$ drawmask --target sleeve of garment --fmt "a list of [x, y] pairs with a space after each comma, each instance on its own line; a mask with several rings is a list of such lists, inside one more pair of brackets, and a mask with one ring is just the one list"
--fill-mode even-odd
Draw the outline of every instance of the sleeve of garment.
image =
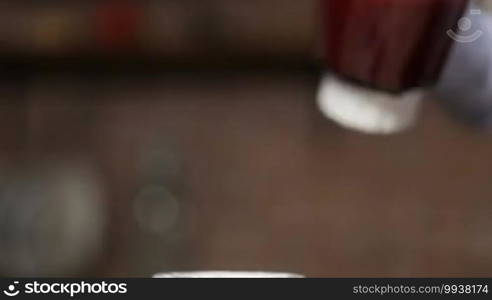
[[467, 13], [461, 21], [461, 29], [455, 36], [457, 40], [449, 57], [439, 83], [436, 88], [435, 92], [440, 100], [444, 105], [448, 109], [456, 116], [461, 119], [479, 126], [492, 128], [492, 14], [484, 7], [473, 3]]

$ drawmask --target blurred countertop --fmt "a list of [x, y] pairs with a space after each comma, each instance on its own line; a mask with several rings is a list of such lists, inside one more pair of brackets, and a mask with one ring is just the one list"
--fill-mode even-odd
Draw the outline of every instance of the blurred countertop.
[[[1, 160], [21, 159], [25, 155], [39, 159], [80, 154], [90, 157], [100, 165], [109, 183], [115, 217], [107, 255], [97, 274], [143, 276], [166, 270], [220, 269], [289, 271], [316, 276], [488, 276], [492, 267], [492, 184], [491, 137], [455, 122], [432, 100], [426, 100], [418, 127], [398, 135], [384, 137], [364, 135], [344, 130], [322, 117], [314, 104], [318, 77], [311, 71], [251, 70], [247, 72], [216, 72], [166, 73], [149, 76], [113, 76], [95, 79], [90, 76], [77, 75], [41, 76], [29, 79], [22, 88], [2, 87], [3, 104], [0, 108]], [[145, 155], [148, 141], [171, 143], [181, 157], [183, 168], [180, 181], [180, 215], [177, 225], [163, 235], [141, 232], [130, 212], [134, 195], [141, 183], [135, 164], [139, 153]], [[25, 100], [16, 103], [15, 96]]]

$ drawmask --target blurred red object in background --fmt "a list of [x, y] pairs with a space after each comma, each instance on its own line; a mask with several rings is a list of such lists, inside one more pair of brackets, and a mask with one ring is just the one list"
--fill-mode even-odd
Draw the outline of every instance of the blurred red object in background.
[[133, 1], [120, 1], [110, 0], [102, 4], [97, 11], [97, 27], [98, 43], [105, 49], [113, 51], [116, 50], [122, 50], [134, 48], [138, 43], [138, 38], [143, 16], [143, 11], [141, 6]]

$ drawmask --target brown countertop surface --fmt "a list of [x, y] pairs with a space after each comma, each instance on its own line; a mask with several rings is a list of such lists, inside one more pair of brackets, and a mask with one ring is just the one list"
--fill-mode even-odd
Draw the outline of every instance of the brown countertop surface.
[[[63, 76], [30, 80], [25, 93], [14, 91], [3, 95], [25, 97], [24, 111], [13, 102], [4, 102], [0, 109], [2, 128], [0, 135], [3, 139], [2, 161], [27, 156], [31, 159], [85, 155], [97, 161], [106, 177], [111, 191], [114, 213], [106, 264], [100, 274], [146, 276], [157, 271], [208, 269], [291, 271], [313, 276], [490, 276], [492, 267], [492, 137], [455, 122], [433, 101], [426, 101], [419, 123], [411, 131], [388, 137], [363, 135], [342, 129], [321, 116], [315, 104], [317, 77], [309, 72], [248, 71], [244, 72], [187, 73], [140, 77], [105, 78], [98, 80]], [[141, 231], [132, 218], [131, 203], [142, 182], [135, 164], [150, 142], [171, 144], [179, 154], [182, 166], [179, 182], [179, 219], [165, 234], [155, 235]]]

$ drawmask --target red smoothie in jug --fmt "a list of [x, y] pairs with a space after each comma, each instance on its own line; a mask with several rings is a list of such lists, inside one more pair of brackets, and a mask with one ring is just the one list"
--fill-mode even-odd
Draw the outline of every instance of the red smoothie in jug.
[[322, 0], [324, 34], [325, 38], [325, 57], [328, 68], [341, 77], [369, 87], [395, 92], [402, 92], [412, 88], [428, 86], [436, 82], [453, 41], [447, 34], [447, 31], [455, 29], [457, 22], [462, 15], [467, 5], [468, 0]]

